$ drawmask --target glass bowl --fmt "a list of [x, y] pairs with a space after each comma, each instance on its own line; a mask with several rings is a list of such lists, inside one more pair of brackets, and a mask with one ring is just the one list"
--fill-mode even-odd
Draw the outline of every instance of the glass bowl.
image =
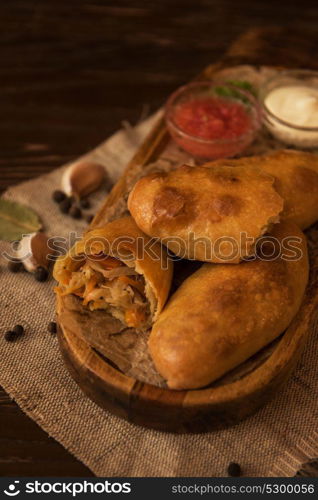
[[[165, 108], [165, 116], [167, 127], [174, 141], [183, 149], [195, 157], [205, 159], [214, 159], [234, 156], [244, 151], [254, 139], [261, 125], [260, 108], [256, 99], [253, 94], [235, 85], [224, 82], [207, 81], [191, 83], [176, 90], [167, 101]], [[180, 115], [187, 120], [185, 109], [192, 108], [198, 111], [200, 103], [207, 102], [210, 98], [222, 108], [217, 117], [210, 109], [204, 115], [194, 116], [195, 110], [186, 123], [181, 123]]]
[[262, 110], [263, 120], [264, 124], [271, 133], [275, 137], [286, 144], [296, 146], [302, 148], [311, 148], [318, 147], [318, 126], [311, 127], [297, 125], [279, 117], [269, 107], [266, 101], [270, 93], [275, 89], [294, 86], [307, 87], [318, 91], [318, 72], [307, 70], [290, 70], [280, 72], [276, 75], [268, 79], [260, 88], [259, 97]]

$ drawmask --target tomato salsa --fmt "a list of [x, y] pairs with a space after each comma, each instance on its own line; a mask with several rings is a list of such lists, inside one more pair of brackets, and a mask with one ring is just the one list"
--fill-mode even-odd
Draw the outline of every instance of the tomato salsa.
[[177, 126], [186, 133], [204, 139], [231, 139], [236, 138], [247, 132], [251, 125], [251, 118], [243, 105], [236, 101], [222, 98], [212, 97], [202, 97], [184, 102], [177, 105], [174, 111], [174, 121]]
[[[248, 146], [254, 137], [256, 128], [256, 115], [253, 103], [249, 103], [246, 97], [236, 98], [220, 96], [212, 91], [210, 95], [206, 93], [190, 95], [185, 98], [173, 100], [174, 96], [168, 102], [166, 115], [168, 128], [174, 140], [185, 150], [194, 156], [205, 158], [216, 158], [232, 156], [239, 153]], [[180, 97], [177, 90], [176, 96]], [[195, 84], [190, 84], [189, 88]]]

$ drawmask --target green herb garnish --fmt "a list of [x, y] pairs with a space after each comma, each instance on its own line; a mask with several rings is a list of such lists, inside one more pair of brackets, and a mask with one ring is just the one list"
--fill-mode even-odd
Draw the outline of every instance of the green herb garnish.
[[[230, 88], [226, 86], [217, 86], [214, 90], [217, 95], [225, 97], [231, 97], [236, 98], [240, 100], [246, 104], [250, 104], [249, 99], [244, 95], [238, 91], [237, 92], [234, 88]], [[250, 82], [246, 81], [233, 80], [229, 80], [225, 82], [225, 83], [246, 91], [250, 92], [252, 95], [256, 96], [256, 90], [254, 86]]]

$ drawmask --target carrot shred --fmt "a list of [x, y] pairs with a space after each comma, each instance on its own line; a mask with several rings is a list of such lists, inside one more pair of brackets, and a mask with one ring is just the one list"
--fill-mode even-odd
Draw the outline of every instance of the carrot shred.
[[98, 281], [98, 277], [96, 275], [91, 277], [86, 285], [85, 290], [82, 295], [84, 298], [83, 305], [86, 305], [87, 303], [87, 298], [86, 298], [94, 289]]
[[127, 309], [125, 313], [125, 320], [127, 325], [131, 327], [136, 327], [140, 325], [141, 323], [145, 321], [146, 317], [144, 312], [139, 309]]

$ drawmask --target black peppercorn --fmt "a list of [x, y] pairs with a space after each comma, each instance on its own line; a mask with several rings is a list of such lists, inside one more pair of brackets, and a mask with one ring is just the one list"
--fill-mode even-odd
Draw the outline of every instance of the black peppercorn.
[[24, 332], [24, 327], [21, 325], [19, 324], [14, 326], [13, 331], [18, 336], [22, 335]]
[[228, 466], [227, 471], [229, 476], [233, 477], [237, 477], [241, 475], [241, 468], [239, 464], [234, 462], [231, 462]]
[[87, 199], [82, 199], [80, 202], [80, 204], [81, 208], [85, 209], [89, 209], [91, 205], [89, 200]]
[[10, 330], [5, 332], [4, 337], [7, 342], [11, 342], [15, 341], [18, 336], [14, 331]]
[[72, 206], [69, 212], [69, 216], [70, 215], [75, 219], [80, 219], [82, 217], [82, 213], [79, 207], [75, 206]]
[[45, 268], [41, 266], [38, 266], [34, 274], [35, 279], [40, 282], [43, 282], [47, 280], [48, 276], [48, 270]]
[[94, 215], [90, 214], [86, 216], [86, 220], [88, 224], [90, 224], [94, 218]]
[[66, 195], [63, 191], [59, 190], [55, 190], [52, 195], [52, 199], [57, 203], [61, 203], [62, 201], [66, 199]]
[[8, 268], [11, 272], [16, 273], [22, 270], [22, 266], [23, 268], [21, 261], [20, 261], [17, 259], [13, 259], [8, 262]]
[[57, 326], [56, 322], [52, 321], [48, 324], [48, 331], [53, 334], [55, 334], [57, 331]]
[[59, 207], [61, 212], [67, 214], [71, 208], [72, 202], [70, 199], [71, 198], [66, 198], [61, 202], [59, 203]]

